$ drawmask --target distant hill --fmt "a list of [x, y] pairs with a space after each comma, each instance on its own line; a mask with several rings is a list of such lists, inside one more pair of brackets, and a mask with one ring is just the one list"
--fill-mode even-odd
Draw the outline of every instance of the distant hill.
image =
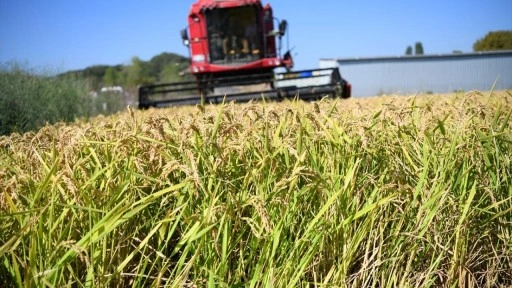
[[151, 58], [149, 61], [144, 61], [136, 57], [132, 58], [131, 64], [127, 65], [117, 65], [113, 66], [105, 65], [94, 65], [81, 70], [68, 71], [57, 76], [62, 78], [69, 77], [86, 80], [91, 90], [98, 91], [103, 87], [108, 86], [121, 86], [127, 89], [134, 88], [141, 84], [190, 80], [192, 76], [188, 73], [189, 63], [189, 58], [173, 53], [164, 52]]

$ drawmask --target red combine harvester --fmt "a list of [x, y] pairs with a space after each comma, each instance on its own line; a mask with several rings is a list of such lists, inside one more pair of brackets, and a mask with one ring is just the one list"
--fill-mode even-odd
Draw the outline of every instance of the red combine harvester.
[[[262, 5], [261, 0], [198, 0], [191, 8], [188, 18], [188, 28], [181, 31], [181, 35], [184, 45], [189, 47], [191, 63], [190, 71], [195, 77], [196, 81], [179, 82], [147, 85], [139, 87], [139, 108], [143, 108], [179, 105], [190, 105], [207, 102], [217, 103], [222, 102], [224, 98], [228, 101], [234, 100], [240, 102], [263, 98], [277, 100], [296, 97], [307, 100], [326, 96], [348, 98], [351, 92], [351, 85], [342, 78], [337, 68], [307, 70], [291, 72], [293, 60], [289, 50], [281, 56], [282, 38], [286, 34], [287, 26], [286, 20], [279, 21], [273, 17], [273, 12], [270, 4]], [[283, 68], [287, 72], [275, 73], [276, 68]]]

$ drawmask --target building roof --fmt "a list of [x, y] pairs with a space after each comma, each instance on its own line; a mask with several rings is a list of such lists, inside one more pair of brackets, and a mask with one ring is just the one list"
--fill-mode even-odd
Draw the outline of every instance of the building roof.
[[512, 56], [512, 50], [500, 50], [498, 51], [488, 51], [480, 52], [462, 53], [440, 54], [413, 55], [390, 56], [370, 57], [341, 58], [323, 58], [319, 60], [324, 61], [334, 61], [346, 63], [349, 62], [379, 62], [383, 61], [406, 60], [444, 60], [449, 59], [468, 58], [472, 58], [486, 56]]

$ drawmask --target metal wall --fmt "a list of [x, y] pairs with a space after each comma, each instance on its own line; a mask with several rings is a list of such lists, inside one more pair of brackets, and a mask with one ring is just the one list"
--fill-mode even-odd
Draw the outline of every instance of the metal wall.
[[369, 58], [343, 59], [320, 59], [320, 68], [334, 67], [338, 66], [343, 77], [352, 84], [352, 96], [357, 97], [373, 96], [384, 94], [410, 94], [431, 92], [436, 93], [446, 93], [458, 90], [469, 91], [474, 90], [487, 91], [491, 90], [496, 80], [495, 90], [512, 89], [512, 50], [505, 51], [457, 54]]

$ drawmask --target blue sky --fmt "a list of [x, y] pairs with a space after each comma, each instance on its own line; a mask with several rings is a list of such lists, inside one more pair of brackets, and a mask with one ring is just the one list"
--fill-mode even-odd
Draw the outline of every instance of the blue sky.
[[[293, 47], [296, 69], [316, 68], [320, 58], [344, 58], [403, 55], [407, 46], [421, 40], [426, 54], [452, 53], [453, 49], [471, 53], [473, 43], [491, 30], [512, 30], [512, 0], [442, 0], [349, 1], [335, 0], [313, 1], [287, 0], [262, 0], [273, 5], [275, 17], [289, 21], [289, 47]], [[98, 64], [128, 64], [133, 55], [145, 60], [163, 52], [172, 52], [188, 56], [187, 48], [181, 44], [179, 33], [186, 25], [186, 18], [190, 6], [195, 0], [166, 1], [160, 0], [137, 1], [132, 0], [0, 0], [0, 63], [15, 61], [33, 68], [42, 68], [63, 71], [79, 69]]]

